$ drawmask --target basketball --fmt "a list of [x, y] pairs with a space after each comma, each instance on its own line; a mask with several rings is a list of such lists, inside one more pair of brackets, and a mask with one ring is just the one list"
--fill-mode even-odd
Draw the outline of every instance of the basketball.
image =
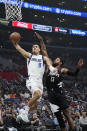
[[20, 33], [16, 32], [12, 32], [14, 33], [11, 33], [9, 39], [10, 37], [11, 42], [16, 43], [18, 43], [20, 41], [21, 37]]

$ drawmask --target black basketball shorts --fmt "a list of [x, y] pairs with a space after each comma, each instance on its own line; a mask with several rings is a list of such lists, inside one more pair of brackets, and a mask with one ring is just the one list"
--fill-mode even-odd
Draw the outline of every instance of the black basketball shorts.
[[51, 103], [59, 106], [61, 110], [67, 109], [69, 107], [70, 103], [67, 99], [64, 93], [59, 93], [59, 92], [56, 94], [51, 96], [51, 94], [49, 100]]

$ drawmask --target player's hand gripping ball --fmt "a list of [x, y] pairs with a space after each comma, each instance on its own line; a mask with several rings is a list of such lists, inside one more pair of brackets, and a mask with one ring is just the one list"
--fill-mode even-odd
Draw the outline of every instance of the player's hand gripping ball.
[[11, 33], [9, 39], [10, 37], [11, 42], [14, 44], [18, 43], [20, 41], [21, 37], [20, 33], [16, 32], [12, 32], [14, 33]]

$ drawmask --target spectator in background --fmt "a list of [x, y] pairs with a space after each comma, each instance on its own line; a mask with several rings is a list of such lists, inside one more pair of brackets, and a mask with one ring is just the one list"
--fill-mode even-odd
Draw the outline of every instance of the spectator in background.
[[2, 108], [2, 104], [0, 102], [0, 130], [3, 130], [4, 126], [3, 125], [3, 119]]
[[74, 121], [75, 127], [75, 131], [82, 131], [81, 126], [80, 128], [79, 117], [78, 115], [75, 115]]
[[46, 127], [42, 122], [40, 119], [39, 124], [39, 128], [38, 126], [37, 131], [43, 131], [47, 128]]
[[57, 118], [55, 114], [53, 114], [53, 121], [56, 128], [56, 129], [60, 129], [59, 123]]
[[79, 120], [80, 126], [82, 127], [82, 131], [87, 131], [87, 116], [86, 112], [82, 112], [82, 115]]
[[12, 114], [12, 121], [13, 127], [17, 130], [18, 127], [20, 127], [20, 125], [21, 124], [17, 123], [16, 119], [17, 115], [14, 111]]
[[2, 110], [2, 104], [0, 102], [0, 124], [4, 123], [3, 122]]
[[31, 131], [35, 131], [33, 130], [38, 127], [38, 131], [39, 129], [38, 125], [39, 127], [39, 121], [40, 121], [37, 115], [37, 113], [34, 113], [33, 116], [34, 117], [30, 120], [31, 124], [30, 129], [31, 127]]
[[3, 119], [4, 127], [5, 127], [5, 131], [9, 131], [9, 129], [13, 127], [12, 122], [12, 117], [9, 111], [7, 109], [6, 114]]

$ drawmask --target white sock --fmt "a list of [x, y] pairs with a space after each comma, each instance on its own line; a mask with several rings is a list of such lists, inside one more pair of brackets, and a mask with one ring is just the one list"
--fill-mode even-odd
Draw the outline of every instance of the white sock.
[[29, 106], [25, 106], [25, 111], [27, 111], [27, 113], [30, 109], [30, 107]]

